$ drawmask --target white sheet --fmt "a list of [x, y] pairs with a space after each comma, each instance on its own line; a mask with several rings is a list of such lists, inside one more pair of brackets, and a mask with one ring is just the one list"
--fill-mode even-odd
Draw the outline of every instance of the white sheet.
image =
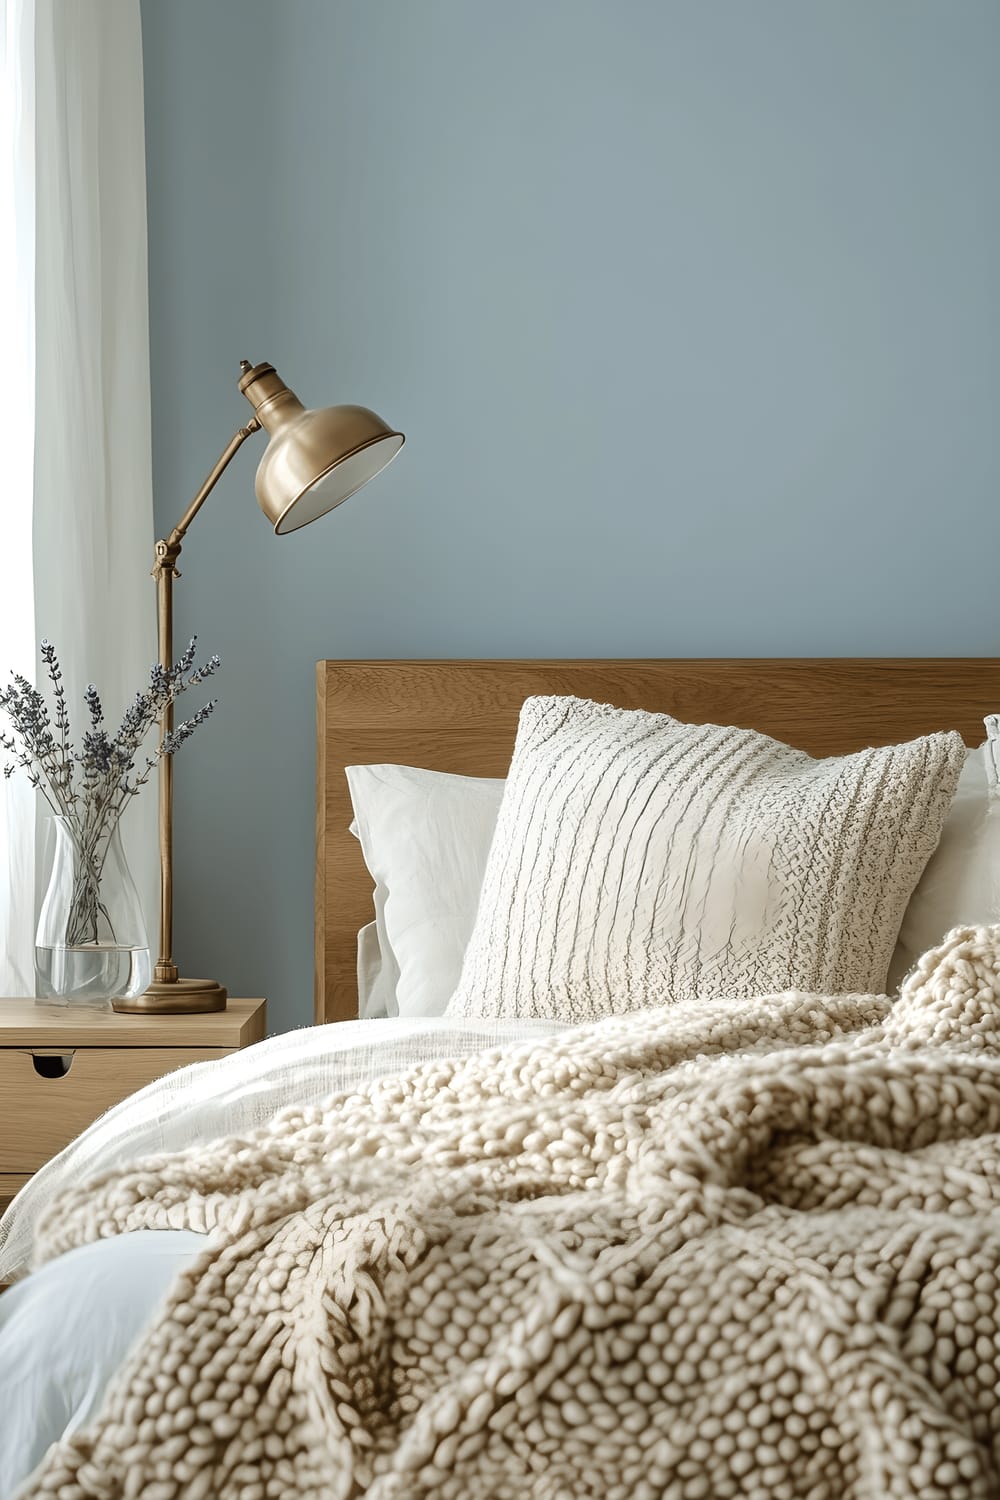
[[97, 1411], [107, 1383], [142, 1330], [148, 1325], [175, 1275], [195, 1258], [206, 1237], [186, 1231], [142, 1231], [78, 1248], [53, 1261], [0, 1297], [0, 1495], [8, 1500], [39, 1463], [52, 1442], [84, 1425]]

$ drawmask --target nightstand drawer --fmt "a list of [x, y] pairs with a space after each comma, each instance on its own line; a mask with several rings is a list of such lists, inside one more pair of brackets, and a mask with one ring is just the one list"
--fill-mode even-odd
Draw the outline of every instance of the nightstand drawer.
[[83, 1047], [62, 1054], [69, 1067], [60, 1077], [59, 1048], [34, 1049], [0, 1048], [0, 1173], [31, 1173], [43, 1165], [104, 1111], [153, 1080], [185, 1065], [230, 1055], [231, 1048], [162, 1047], [144, 1048], [118, 1046], [109, 1048]]

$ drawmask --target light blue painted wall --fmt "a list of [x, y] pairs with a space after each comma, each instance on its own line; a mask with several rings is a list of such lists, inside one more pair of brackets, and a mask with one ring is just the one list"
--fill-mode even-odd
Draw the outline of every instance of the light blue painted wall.
[[309, 405], [350, 399], [375, 406], [408, 433], [405, 452], [377, 483], [320, 525], [276, 541], [251, 499], [256, 450], [238, 459], [192, 533], [177, 594], [178, 626], [224, 657], [218, 716], [178, 762], [178, 950], [186, 968], [270, 997], [272, 1028], [307, 1022], [311, 1012], [313, 662], [323, 656], [998, 653], [1000, 314], [1000, 4], [985, 0], [365, 0], [144, 0], [156, 500], [159, 525], [169, 527], [247, 407], [234, 389], [238, 358], [271, 359]]

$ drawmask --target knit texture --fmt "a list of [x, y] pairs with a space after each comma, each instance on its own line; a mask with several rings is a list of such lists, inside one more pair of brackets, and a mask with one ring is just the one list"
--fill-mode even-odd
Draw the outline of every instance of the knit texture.
[[214, 1228], [214, 1243], [177, 1283], [164, 1311], [109, 1391], [101, 1418], [55, 1447], [21, 1494], [72, 1500], [313, 1500], [531, 1500], [804, 1500], [986, 1500], [1000, 1493], [1000, 928], [961, 930], [921, 962], [898, 999], [787, 994], [743, 1004], [689, 1003], [612, 1020], [521, 1047], [428, 1064], [312, 1109], [290, 1110], [249, 1137], [143, 1162], [65, 1194], [42, 1227], [41, 1256], [137, 1226]]
[[576, 1024], [648, 1005], [651, 997], [750, 996], [796, 988], [823, 993], [882, 992], [907, 901], [938, 841], [966, 755], [962, 738], [952, 732], [820, 761], [751, 730], [681, 723], [666, 715], [618, 709], [569, 697], [537, 697], [525, 701], [472, 935], [447, 1016], [546, 1017]]

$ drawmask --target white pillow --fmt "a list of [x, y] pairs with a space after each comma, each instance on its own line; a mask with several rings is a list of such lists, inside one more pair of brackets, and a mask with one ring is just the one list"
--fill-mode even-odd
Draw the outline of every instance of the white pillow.
[[374, 899], [379, 960], [375, 957], [367, 928], [359, 936], [359, 985], [364, 1015], [441, 1016], [458, 982], [463, 957], [474, 922], [485, 863], [504, 788], [504, 780], [458, 776], [409, 767], [384, 764], [346, 767], [346, 771], [365, 862], [376, 884]]
[[461, 979], [446, 1014], [464, 1016], [544, 1016], [575, 1023], [688, 995], [751, 995], [797, 988], [830, 993], [881, 992], [907, 901], [937, 843], [966, 754], [958, 733], [934, 734], [903, 744], [820, 761], [748, 729], [683, 724], [666, 715], [618, 709], [573, 698], [539, 697], [526, 700]]
[[895, 992], [908, 971], [925, 951], [938, 945], [948, 931], [959, 926], [993, 924], [1000, 916], [1000, 798], [998, 794], [997, 756], [1000, 744], [995, 716], [985, 721], [990, 737], [980, 749], [969, 751], [937, 849], [928, 863], [906, 909], [889, 973], [890, 994]]

